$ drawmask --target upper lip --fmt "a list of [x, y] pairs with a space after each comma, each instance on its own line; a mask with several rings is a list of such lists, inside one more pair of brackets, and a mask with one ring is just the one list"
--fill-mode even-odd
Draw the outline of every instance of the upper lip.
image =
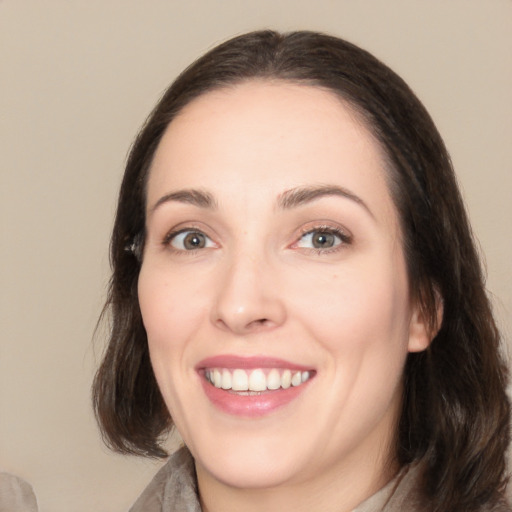
[[206, 358], [200, 361], [196, 366], [196, 370], [201, 370], [207, 368], [246, 369], [269, 368], [282, 368], [299, 371], [307, 371], [312, 369], [311, 367], [295, 363], [279, 358], [260, 356], [241, 356], [226, 354]]

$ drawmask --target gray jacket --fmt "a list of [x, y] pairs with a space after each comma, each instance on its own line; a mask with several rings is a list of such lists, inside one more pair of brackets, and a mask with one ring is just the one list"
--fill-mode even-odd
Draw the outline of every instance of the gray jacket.
[[[171, 456], [166, 465], [161, 469], [130, 510], [130, 512], [201, 512], [197, 491], [193, 458], [187, 449], [182, 448]], [[416, 499], [415, 485], [418, 468], [415, 466], [401, 470], [397, 477], [374, 495], [358, 506], [353, 512], [419, 512], [419, 506]], [[492, 512], [502, 512], [502, 510], [496, 510]], [[503, 511], [510, 512], [506, 507]]]

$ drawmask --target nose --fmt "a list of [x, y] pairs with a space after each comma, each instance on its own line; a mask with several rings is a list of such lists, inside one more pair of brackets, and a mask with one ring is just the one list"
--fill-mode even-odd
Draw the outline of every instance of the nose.
[[234, 261], [226, 262], [226, 269], [219, 277], [219, 281], [215, 304], [212, 310], [212, 321], [219, 328], [240, 335], [248, 334], [273, 329], [283, 324], [286, 314], [282, 293], [275, 280], [276, 269], [272, 269], [270, 265], [252, 255], [240, 256]]

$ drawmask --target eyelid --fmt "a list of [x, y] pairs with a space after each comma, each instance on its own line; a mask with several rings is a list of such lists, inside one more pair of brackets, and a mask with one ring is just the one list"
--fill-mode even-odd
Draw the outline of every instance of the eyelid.
[[338, 234], [344, 239], [348, 241], [352, 239], [352, 234], [348, 230], [343, 228], [340, 226], [336, 226], [328, 224], [322, 224], [320, 225], [316, 225], [304, 227], [301, 230], [301, 235], [303, 235], [318, 231], [323, 232], [323, 231]]
[[209, 226], [201, 222], [195, 221], [186, 221], [180, 222], [173, 225], [169, 228], [164, 231], [163, 226], [162, 227], [163, 236], [161, 236], [161, 243], [165, 244], [169, 242], [172, 237], [180, 233], [187, 231], [196, 231], [204, 234], [210, 238], [212, 238], [209, 233], [212, 231]]

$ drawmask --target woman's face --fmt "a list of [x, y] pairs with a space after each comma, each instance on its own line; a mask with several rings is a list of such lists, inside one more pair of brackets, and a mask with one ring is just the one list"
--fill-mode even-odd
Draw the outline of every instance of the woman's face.
[[139, 282], [139, 298], [156, 380], [177, 428], [195, 457], [199, 479], [208, 478], [235, 487], [263, 487], [303, 482], [343, 471], [357, 472], [383, 466], [392, 449], [401, 399], [401, 379], [407, 352], [425, 349], [427, 339], [421, 319], [411, 304], [398, 217], [387, 187], [380, 148], [350, 109], [329, 92], [309, 86], [255, 81], [205, 94], [189, 104], [169, 126], [157, 150], [150, 173], [147, 192], [147, 236]]

